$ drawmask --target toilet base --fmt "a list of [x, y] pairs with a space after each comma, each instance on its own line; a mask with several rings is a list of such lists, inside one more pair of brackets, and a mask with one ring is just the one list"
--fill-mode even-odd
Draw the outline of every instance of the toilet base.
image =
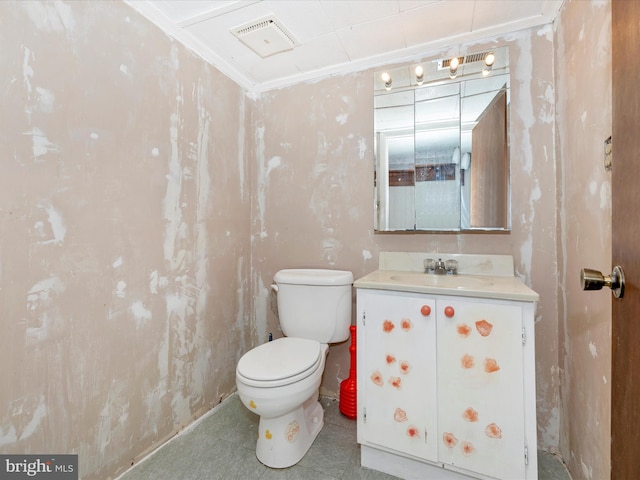
[[256, 448], [256, 457], [265, 465], [272, 468], [285, 468], [297, 464], [307, 452], [324, 425], [324, 412], [318, 400], [317, 392], [303, 403], [304, 404], [293, 411], [281, 416], [273, 418], [260, 417], [258, 438]]

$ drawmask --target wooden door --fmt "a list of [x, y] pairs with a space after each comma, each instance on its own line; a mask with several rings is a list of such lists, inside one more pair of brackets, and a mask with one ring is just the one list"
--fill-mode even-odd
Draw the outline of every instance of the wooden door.
[[623, 267], [627, 281], [623, 299], [614, 299], [612, 310], [612, 368], [611, 457], [612, 467], [611, 478], [616, 480], [637, 479], [640, 471], [640, 225], [640, 61], [638, 57], [640, 42], [640, 1], [612, 0], [612, 63], [613, 67], [612, 86], [613, 97], [612, 112], [613, 167], [612, 176], [612, 263]]

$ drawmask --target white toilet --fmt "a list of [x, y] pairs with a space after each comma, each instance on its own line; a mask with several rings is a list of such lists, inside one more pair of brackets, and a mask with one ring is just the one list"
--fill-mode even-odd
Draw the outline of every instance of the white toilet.
[[263, 464], [273, 468], [284, 468], [296, 464], [305, 454], [322, 428], [324, 412], [318, 400], [319, 390], [329, 344], [348, 340], [351, 321], [353, 273], [347, 271], [316, 269], [286, 269], [276, 273], [272, 287], [276, 291], [280, 325], [285, 337], [261, 345], [246, 353], [239, 361], [236, 371], [236, 383], [240, 399], [247, 408], [260, 416], [256, 455]]

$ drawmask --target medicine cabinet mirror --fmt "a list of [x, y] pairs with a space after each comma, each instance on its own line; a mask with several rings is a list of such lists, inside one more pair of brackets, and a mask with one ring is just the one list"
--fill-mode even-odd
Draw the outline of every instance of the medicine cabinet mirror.
[[495, 49], [376, 72], [374, 81], [375, 175], [374, 223], [376, 231], [510, 231], [510, 199], [508, 114], [510, 101], [508, 46]]

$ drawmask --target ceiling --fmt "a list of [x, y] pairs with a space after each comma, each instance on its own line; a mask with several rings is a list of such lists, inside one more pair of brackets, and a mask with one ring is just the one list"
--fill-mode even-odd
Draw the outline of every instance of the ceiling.
[[[564, 0], [279, 0], [124, 0], [157, 25], [249, 91], [259, 92], [333, 75], [352, 72], [400, 61], [409, 61], [458, 45], [553, 22]], [[245, 29], [263, 46], [272, 46], [282, 42], [288, 50], [263, 57], [233, 35], [230, 30], [273, 15], [287, 33], [273, 30], [273, 22], [262, 22], [261, 26]], [[287, 42], [286, 33], [290, 36], [294, 46]]]

